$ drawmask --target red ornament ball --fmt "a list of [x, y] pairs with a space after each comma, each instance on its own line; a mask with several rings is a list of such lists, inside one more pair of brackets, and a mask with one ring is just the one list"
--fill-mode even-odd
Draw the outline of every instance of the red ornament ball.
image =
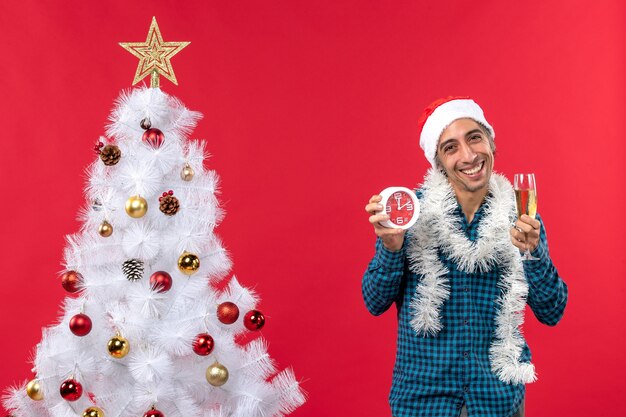
[[201, 356], [205, 356], [209, 355], [212, 351], [214, 347], [214, 339], [207, 333], [202, 333], [197, 335], [193, 343], [193, 349], [195, 353]]
[[172, 278], [170, 274], [164, 271], [157, 271], [150, 276], [150, 283], [153, 289], [160, 293], [166, 292], [170, 290], [172, 286]]
[[250, 310], [244, 317], [244, 325], [247, 329], [252, 331], [259, 330], [264, 326], [265, 322], [265, 317], [260, 311], [256, 310]]
[[156, 148], [159, 148], [162, 144], [164, 140], [164, 134], [158, 129], [154, 128], [150, 128], [143, 133], [142, 140], [147, 143]]
[[86, 315], [81, 313], [75, 315], [70, 319], [69, 326], [72, 333], [78, 336], [85, 336], [91, 332], [92, 326], [92, 320]]
[[83, 279], [81, 274], [75, 271], [68, 271], [61, 275], [61, 284], [66, 291], [70, 293], [75, 293], [79, 291]]
[[218, 306], [217, 311], [217, 317], [219, 321], [225, 324], [232, 324], [236, 322], [239, 316], [239, 309], [235, 303], [229, 302], [223, 302]]
[[164, 417], [164, 414], [160, 411], [154, 408], [150, 409], [152, 410], [147, 411], [144, 415], [144, 417]]
[[82, 385], [77, 381], [73, 379], [68, 379], [61, 384], [60, 389], [60, 393], [63, 398], [68, 401], [74, 401], [78, 400], [81, 396], [83, 391]]

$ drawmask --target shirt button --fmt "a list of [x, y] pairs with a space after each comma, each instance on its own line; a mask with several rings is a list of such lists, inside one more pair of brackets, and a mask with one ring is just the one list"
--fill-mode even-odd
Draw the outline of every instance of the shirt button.
[[467, 352], [463, 352], [463, 355], [466, 359], [469, 355], [469, 353]]
[[467, 386], [463, 387], [463, 391], [466, 392], [470, 391], [469, 390], [469, 388], [470, 387]]
[[464, 322], [465, 325], [469, 325], [469, 320], [467, 319], [465, 319]]

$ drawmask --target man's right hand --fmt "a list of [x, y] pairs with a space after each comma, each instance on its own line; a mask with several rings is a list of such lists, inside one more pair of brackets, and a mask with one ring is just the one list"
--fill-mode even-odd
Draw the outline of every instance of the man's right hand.
[[379, 222], [387, 220], [390, 218], [384, 212], [380, 214], [375, 214], [384, 208], [380, 203], [383, 198], [379, 195], [373, 195], [365, 207], [365, 211], [370, 214], [369, 220], [375, 230], [376, 235], [381, 238], [384, 245], [388, 250], [397, 251], [401, 249], [403, 245], [405, 233], [405, 230], [401, 229], [389, 228], [382, 226]]

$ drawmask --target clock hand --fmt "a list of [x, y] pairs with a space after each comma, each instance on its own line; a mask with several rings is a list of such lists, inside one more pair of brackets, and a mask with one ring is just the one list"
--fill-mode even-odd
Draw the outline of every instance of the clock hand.
[[397, 210], [402, 210], [405, 206], [407, 209], [408, 210], [413, 210], [413, 205], [411, 201], [409, 200], [404, 203], [405, 204], [401, 204], [401, 196], [399, 197], [393, 197], [396, 199], [397, 205]]

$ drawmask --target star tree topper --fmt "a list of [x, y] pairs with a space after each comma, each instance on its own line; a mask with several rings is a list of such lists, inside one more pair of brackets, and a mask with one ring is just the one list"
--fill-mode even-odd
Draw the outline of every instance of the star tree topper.
[[160, 84], [159, 75], [162, 75], [177, 86], [177, 81], [170, 60], [175, 55], [191, 43], [189, 42], [164, 42], [162, 37], [155, 17], [153, 17], [146, 40], [145, 42], [120, 42], [121, 46], [139, 59], [139, 63], [137, 69], [133, 82], [133, 86], [150, 74], [151, 78], [151, 88], [158, 88]]

